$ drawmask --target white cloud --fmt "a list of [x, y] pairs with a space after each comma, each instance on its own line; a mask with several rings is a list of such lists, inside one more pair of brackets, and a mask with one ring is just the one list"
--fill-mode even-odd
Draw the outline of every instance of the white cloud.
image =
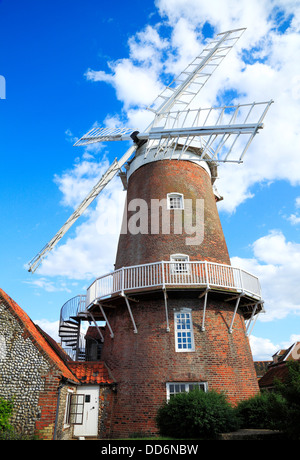
[[180, 17], [173, 26], [172, 34], [170, 40], [170, 44], [173, 50], [168, 56], [165, 63], [165, 71], [177, 76], [198, 54], [200, 54], [204, 46], [199, 33], [195, 29], [192, 24], [183, 17]]
[[300, 273], [300, 244], [293, 242], [287, 240], [281, 231], [270, 231], [268, 234], [255, 241], [252, 246], [253, 252], [253, 258], [243, 259], [239, 257], [232, 257], [231, 261], [233, 266], [239, 267], [248, 271], [258, 276], [262, 289], [262, 296], [265, 301], [265, 307], [266, 313], [259, 316], [260, 321], [269, 321], [284, 318], [291, 314], [300, 315], [300, 302], [299, 295]]
[[281, 347], [277, 344], [273, 344], [269, 339], [257, 337], [253, 335], [251, 335], [249, 339], [252, 353], [254, 361], [268, 361], [272, 360], [272, 355], [276, 353]]
[[55, 174], [54, 181], [58, 186], [63, 195], [61, 203], [65, 206], [69, 206], [75, 209], [90, 191], [94, 185], [98, 182], [100, 178], [108, 168], [109, 164], [107, 159], [105, 159], [100, 163], [95, 160], [91, 161], [86, 160], [80, 161], [70, 170], [65, 172], [60, 176]]
[[117, 98], [123, 102], [125, 111], [134, 106], [145, 106], [151, 103], [162, 89], [162, 87], [157, 80], [157, 75], [154, 68], [152, 67], [136, 65], [129, 59], [122, 59], [110, 65], [113, 74], [108, 74], [102, 71], [97, 71], [89, 70], [86, 74], [87, 79], [97, 82], [101, 81], [112, 84], [116, 91]]
[[168, 43], [166, 39], [161, 38], [156, 28], [149, 25], [147, 25], [143, 31], [137, 32], [135, 36], [130, 37], [128, 42], [130, 51], [130, 58], [135, 61], [139, 61], [139, 62], [144, 64], [148, 67], [153, 66], [157, 67], [161, 67], [160, 59], [158, 59], [157, 53], [161, 54], [168, 47]]
[[116, 177], [98, 197], [94, 206], [91, 206], [81, 222], [75, 227], [75, 236], [70, 238], [53, 249], [42, 263], [38, 270], [38, 274], [45, 276], [62, 276], [75, 279], [87, 279], [94, 278], [112, 271], [113, 267], [123, 212], [125, 198], [120, 179]]
[[296, 0], [292, 1], [278, 0], [253, 0], [250, 2], [247, 0], [189, 0], [189, 3], [185, 0], [156, 0], [156, 4], [162, 16], [164, 16], [172, 26], [181, 18], [185, 18], [192, 24], [201, 28], [207, 22], [214, 26], [219, 32], [231, 29], [243, 27], [249, 27], [250, 33], [248, 40], [254, 45], [260, 38], [268, 32], [270, 25], [274, 26], [275, 19], [278, 22], [278, 16], [281, 11], [282, 20], [288, 17], [290, 14], [294, 13], [297, 20], [297, 10], [299, 10], [299, 2]]
[[288, 341], [282, 342], [276, 343], [278, 344], [273, 344], [271, 340], [267, 338], [256, 337], [255, 335], [251, 335], [249, 338], [252, 354], [254, 361], [272, 361], [272, 356], [278, 351], [282, 349], [287, 349], [296, 342], [300, 341], [300, 334], [291, 334]]
[[38, 320], [34, 320], [35, 325], [36, 324], [51, 337], [57, 342], [60, 343], [60, 338], [58, 335], [59, 325], [59, 321], [56, 321], [52, 322], [47, 319], [42, 319]]
[[292, 225], [296, 225], [300, 224], [300, 216], [299, 216], [295, 214], [292, 214], [288, 217], [290, 218], [288, 218]]
[[[67, 292], [71, 292], [71, 291], [65, 282], [60, 280], [60, 281], [55, 282], [48, 279], [44, 277], [40, 277], [40, 278], [34, 280], [28, 281], [24, 281], [25, 284], [28, 284], [36, 288], [44, 290], [47, 292], [60, 292], [58, 291]], [[37, 290], [37, 295], [39, 295], [39, 293]]]
[[300, 216], [298, 211], [297, 211], [300, 207], [300, 197], [297, 197], [295, 201], [296, 212], [287, 217], [287, 218], [290, 222], [292, 225], [296, 225], [300, 224]]

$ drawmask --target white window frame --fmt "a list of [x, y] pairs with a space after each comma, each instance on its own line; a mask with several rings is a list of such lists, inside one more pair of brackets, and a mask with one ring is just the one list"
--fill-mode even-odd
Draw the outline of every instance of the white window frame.
[[70, 418], [71, 402], [72, 396], [74, 392], [74, 389], [70, 389], [68, 388], [67, 390], [66, 401], [64, 417], [64, 422], [63, 427], [66, 428], [70, 427]]
[[82, 425], [83, 422], [84, 408], [85, 395], [76, 393], [74, 389], [67, 388], [66, 402], [64, 418], [64, 429], [68, 428], [72, 425]]
[[[184, 195], [180, 193], [174, 192], [167, 194], [167, 209], [170, 210], [183, 210], [184, 208]], [[177, 200], [174, 202], [179, 204], [174, 206], [171, 203], [172, 199]]]
[[182, 308], [182, 309], [174, 311], [174, 322], [175, 344], [175, 348], [176, 352], [194, 352], [195, 350], [194, 336], [193, 331], [192, 314], [192, 310], [188, 308]]
[[[171, 271], [170, 269], [171, 274], [179, 274], [177, 275], [184, 274], [189, 274], [190, 270], [189, 257], [189, 255], [185, 254], [174, 254], [170, 255], [170, 261], [175, 262], [169, 265], [171, 265]], [[184, 263], [187, 262], [189, 263]]]
[[201, 389], [205, 392], [207, 392], [208, 388], [208, 386], [207, 382], [167, 382], [166, 385], [167, 401], [168, 401], [177, 394], [184, 392], [188, 392], [191, 391], [197, 387]]

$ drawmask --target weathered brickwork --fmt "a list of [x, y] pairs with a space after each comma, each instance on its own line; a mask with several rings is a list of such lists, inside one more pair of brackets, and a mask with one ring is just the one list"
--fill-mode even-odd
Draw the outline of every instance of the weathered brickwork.
[[98, 427], [98, 435], [99, 439], [108, 438], [112, 438], [113, 436], [112, 415], [115, 411], [115, 407], [116, 391], [110, 387], [106, 386], [101, 386], [99, 394], [99, 404]]
[[[56, 424], [54, 432], [54, 436], [56, 440], [71, 440], [73, 437], [73, 426], [64, 424], [65, 418], [67, 397], [68, 391], [76, 391], [76, 387], [69, 384], [67, 385], [60, 385], [59, 392], [56, 417], [57, 417]], [[40, 428], [42, 431], [43, 429], [48, 430], [46, 425], [44, 429], [41, 423]], [[53, 420], [50, 420], [50, 424], [53, 424]]]
[[41, 406], [38, 404], [39, 394], [45, 387], [45, 382], [42, 376], [48, 369], [48, 363], [38, 351], [30, 339], [23, 334], [23, 329], [11, 314], [3, 302], [0, 306], [0, 335], [2, 338], [2, 346], [5, 345], [5, 351], [2, 355], [0, 370], [0, 395], [6, 399], [14, 399], [14, 410], [12, 422], [16, 429], [27, 434], [33, 434], [35, 430], [35, 423], [41, 416]]
[[[203, 299], [183, 297], [169, 294], [168, 305], [168, 317], [171, 332], [167, 332], [164, 302], [162, 298], [131, 303], [132, 312], [139, 332], [133, 333], [133, 326], [126, 306], [119, 306], [115, 309], [107, 309], [110, 324], [115, 333], [113, 340], [107, 333], [103, 350], [103, 357], [118, 382], [116, 399], [112, 421], [112, 431], [114, 436], [122, 436], [140, 432], [149, 433], [156, 433], [155, 418], [157, 410], [166, 399], [166, 382], [207, 382], [209, 389], [215, 389], [226, 393], [230, 402], [234, 403], [258, 393], [258, 386], [248, 340], [245, 336], [245, 327], [242, 315], [238, 314], [235, 320], [233, 334], [228, 332], [233, 313], [233, 307], [226, 302], [221, 302], [211, 295], [206, 309], [206, 330], [201, 332], [203, 312]], [[192, 312], [193, 328], [195, 343], [195, 352], [175, 352], [174, 311], [183, 307], [190, 308]]]
[[[205, 331], [201, 331], [204, 298], [191, 289], [177, 292], [168, 289], [168, 318], [170, 329], [168, 333], [163, 293], [148, 293], [146, 297], [130, 295], [133, 299], [130, 304], [138, 332], [133, 333], [133, 325], [125, 301], [116, 303], [114, 308], [106, 308], [106, 314], [114, 334], [114, 339], [106, 330], [102, 357], [112, 372], [118, 384], [111, 425], [113, 437], [127, 436], [134, 433], [142, 433], [153, 434], [157, 432], [155, 421], [157, 410], [167, 398], [166, 382], [205, 382], [208, 388], [226, 392], [229, 401], [233, 404], [255, 394], [259, 391], [248, 339], [245, 334], [244, 318], [238, 309], [233, 326], [233, 333], [228, 333], [235, 306], [235, 301], [227, 301], [229, 296], [209, 292], [206, 312]], [[137, 198], [147, 201], [148, 207], [148, 220], [151, 221], [151, 199], [163, 200], [168, 193], [177, 192], [184, 195], [184, 199], [204, 200], [204, 220], [198, 224], [204, 226], [204, 239], [197, 245], [186, 245], [186, 237], [191, 235], [174, 233], [164, 234], [160, 225], [158, 234], [145, 233], [121, 234], [116, 259], [116, 268], [171, 259], [170, 254], [187, 254], [191, 261], [210, 261], [230, 265], [230, 260], [217, 209], [209, 174], [197, 164], [187, 161], [163, 160], [144, 165], [135, 171], [128, 181], [127, 204]], [[195, 351], [178, 352], [175, 348], [174, 312], [184, 308], [191, 308], [195, 346]], [[125, 217], [129, 222], [135, 211], [128, 211]], [[193, 225], [197, 221], [193, 213]], [[183, 211], [170, 211], [171, 214]], [[200, 228], [195, 230], [201, 232]]]
[[[174, 234], [172, 224], [170, 234], [162, 234], [162, 220], [160, 220], [159, 234], [151, 234], [149, 225], [148, 234], [133, 234], [129, 232], [120, 236], [116, 260], [116, 269], [125, 266], [137, 265], [165, 260], [170, 260], [170, 254], [181, 253], [189, 255], [191, 260], [206, 260], [219, 263], [230, 264], [230, 260], [219, 217], [210, 177], [204, 169], [196, 164], [188, 161], [163, 160], [148, 164], [136, 170], [129, 179], [127, 195], [127, 204], [136, 198], [144, 200], [147, 204], [149, 224], [151, 221], [151, 199], [159, 200], [166, 199], [168, 193], [178, 192], [183, 194], [185, 199], [192, 200], [193, 215], [192, 220], [194, 226], [197, 222], [195, 215], [197, 198], [204, 201], [204, 239], [201, 244], [186, 245], [186, 238], [192, 236], [188, 233]], [[180, 213], [184, 219], [183, 211], [169, 211], [171, 224], [174, 212]], [[128, 211], [126, 217], [128, 221], [136, 211]], [[203, 229], [197, 228], [198, 236]], [[198, 224], [203, 226], [203, 220]], [[183, 221], [183, 231], [185, 226]]]
[[[5, 302], [0, 301], [0, 332], [1, 342], [0, 365], [0, 396], [8, 400], [13, 400], [14, 407], [11, 423], [17, 432], [27, 435], [35, 435], [42, 439], [52, 440], [54, 435], [58, 396], [62, 374], [51, 361], [35, 338], [30, 333], [14, 310]], [[30, 328], [35, 329], [33, 324], [21, 309], [16, 305], [19, 311], [25, 316]], [[61, 438], [68, 437], [68, 433], [61, 430], [60, 434]]]

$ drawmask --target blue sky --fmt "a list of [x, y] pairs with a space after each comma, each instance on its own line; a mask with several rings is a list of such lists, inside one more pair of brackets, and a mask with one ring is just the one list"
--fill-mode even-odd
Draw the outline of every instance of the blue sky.
[[226, 165], [220, 169], [217, 187], [224, 199], [219, 206], [221, 220], [233, 265], [246, 269], [260, 278], [266, 313], [260, 316], [251, 335], [251, 347], [255, 359], [269, 359], [274, 352], [300, 339], [300, 121], [300, 21], [300, 2], [293, 0], [155, 0], [104, 3], [95, 0], [77, 1], [42, 1], [0, 0], [0, 73], [6, 81], [6, 99], [0, 99], [0, 144], [1, 166], [0, 208], [1, 212], [0, 241], [0, 286], [42, 327], [55, 336], [61, 307], [70, 297], [82, 293], [95, 278], [111, 270], [114, 262], [118, 231], [111, 235], [103, 234], [100, 228], [114, 204], [124, 198], [120, 181], [117, 177], [72, 228], [35, 274], [27, 273], [26, 265], [54, 235], [116, 156], [121, 156], [127, 147], [116, 143], [98, 145], [89, 148], [73, 147], [74, 141], [94, 125], [121, 123], [144, 128], [150, 116], [139, 108], [154, 100], [159, 88], [166, 83], [201, 51], [206, 37], [232, 28], [247, 27], [240, 42], [218, 69], [201, 92], [201, 104], [209, 106], [233, 96], [240, 102], [262, 101], [271, 99], [275, 101], [266, 117], [264, 130], [255, 138], [242, 165]]

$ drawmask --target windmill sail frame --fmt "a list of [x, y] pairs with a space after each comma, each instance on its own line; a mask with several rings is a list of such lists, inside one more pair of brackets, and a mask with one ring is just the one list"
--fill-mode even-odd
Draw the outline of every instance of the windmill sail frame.
[[[180, 143], [183, 153], [195, 142], [200, 142], [200, 160], [211, 161], [241, 161], [255, 134], [263, 127], [262, 121], [272, 102], [247, 104], [227, 107], [191, 110], [190, 105], [213, 73], [236, 43], [246, 29], [240, 28], [220, 33], [206, 45], [201, 54], [196, 57], [157, 97], [147, 109], [155, 113], [155, 117], [144, 133], [134, 132], [128, 128], [103, 128], [95, 127], [79, 139], [74, 145], [82, 146], [97, 142], [128, 140], [133, 139], [134, 143], [119, 160], [115, 159], [106, 172], [57, 233], [28, 264], [28, 271], [34, 273], [46, 256], [56, 245], [70, 228], [105, 187], [121, 169], [130, 160], [141, 143], [146, 142], [145, 158], [151, 148], [157, 148], [157, 153], [164, 149], [168, 154]], [[238, 160], [230, 160], [229, 155], [241, 134], [249, 134], [249, 139]], [[255, 122], [249, 123], [248, 119], [254, 108], [264, 103], [264, 111]], [[241, 108], [246, 106], [250, 109], [243, 121], [238, 120]], [[224, 148], [231, 136], [235, 136], [228, 153], [224, 156]], [[228, 123], [222, 124], [223, 120], [228, 117], [228, 110], [234, 110]], [[211, 114], [217, 115], [212, 124], [208, 124]], [[204, 123], [199, 121], [206, 109], [207, 113]], [[195, 121], [187, 123], [192, 114]], [[178, 122], [175, 128], [174, 122]]]

